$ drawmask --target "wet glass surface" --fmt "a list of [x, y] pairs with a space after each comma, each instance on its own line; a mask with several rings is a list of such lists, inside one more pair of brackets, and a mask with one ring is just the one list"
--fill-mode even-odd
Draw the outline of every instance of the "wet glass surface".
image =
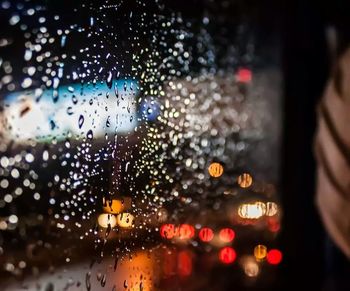
[[252, 289], [272, 286], [276, 280], [276, 272], [284, 257], [277, 244], [282, 212], [278, 196], [281, 117], [280, 74], [276, 56], [257, 35], [256, 24], [234, 3], [228, 2], [177, 6], [165, 1], [99, 1], [70, 3], [50, 1], [5, 1], [0, 1], [0, 139], [0, 290], [231, 290], [232, 286]]

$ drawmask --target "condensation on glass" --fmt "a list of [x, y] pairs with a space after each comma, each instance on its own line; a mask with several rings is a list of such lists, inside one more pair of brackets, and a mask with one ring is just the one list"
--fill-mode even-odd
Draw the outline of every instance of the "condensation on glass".
[[204, 290], [209, 286], [256, 286], [267, 281], [282, 260], [282, 254], [274, 245], [280, 229], [281, 211], [278, 198], [280, 130], [281, 132], [280, 75], [277, 62], [265, 56], [270, 47], [257, 41], [253, 24], [245, 17], [240, 17], [240, 8], [229, 1], [207, 4], [200, 1], [195, 5], [165, 1], [107, 1], [14, 1], [0, 0], [0, 290]]

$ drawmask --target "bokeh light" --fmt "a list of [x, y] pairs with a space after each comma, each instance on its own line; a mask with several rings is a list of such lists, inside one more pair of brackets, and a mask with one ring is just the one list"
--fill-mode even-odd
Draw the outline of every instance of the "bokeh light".
[[175, 225], [173, 224], [163, 224], [160, 229], [160, 233], [162, 237], [168, 239], [172, 239], [175, 235]]
[[212, 240], [214, 236], [214, 233], [212, 229], [207, 227], [202, 228], [199, 232], [199, 236], [200, 240], [204, 242], [208, 242]]
[[254, 255], [256, 259], [256, 260], [260, 261], [264, 259], [265, 259], [265, 258], [267, 254], [267, 247], [264, 245], [257, 245], [254, 249]]
[[237, 256], [235, 250], [233, 248], [229, 247], [225, 247], [221, 249], [219, 253], [219, 258], [221, 262], [225, 264], [229, 264], [233, 263], [236, 259]]
[[223, 174], [224, 170], [223, 166], [219, 163], [215, 162], [209, 165], [211, 166], [208, 167], [208, 171], [210, 175], [211, 176], [217, 178], [221, 176]]
[[102, 228], [112, 227], [116, 226], [117, 222], [117, 221], [116, 217], [112, 214], [107, 214], [103, 213], [105, 214], [100, 214], [98, 217], [98, 222], [99, 226], [104, 227]]
[[236, 77], [238, 82], [243, 83], [247, 83], [251, 82], [252, 78], [252, 73], [250, 69], [244, 68], [240, 68], [237, 73]]
[[242, 261], [242, 265], [245, 275], [252, 278], [258, 276], [260, 272], [260, 268], [258, 263], [251, 257], [247, 257]]
[[237, 180], [238, 184], [241, 188], [247, 188], [251, 186], [253, 182], [253, 179], [251, 175], [247, 173], [244, 173], [240, 175], [239, 176]]
[[265, 215], [268, 216], [273, 216], [277, 214], [278, 212], [278, 205], [276, 203], [272, 202], [267, 202], [266, 205], [266, 210]]
[[179, 228], [179, 239], [185, 240], [186, 239], [190, 239], [194, 237], [195, 232], [194, 227], [188, 224], [181, 224]]
[[238, 209], [238, 214], [241, 218], [248, 219], [258, 219], [262, 217], [265, 213], [265, 207], [264, 203], [260, 202], [255, 202], [257, 203], [249, 203], [241, 204]]
[[221, 241], [227, 243], [233, 241], [235, 237], [235, 231], [230, 228], [224, 228], [220, 230], [219, 235]]
[[128, 213], [121, 213], [117, 215], [117, 224], [122, 228], [132, 228], [134, 226], [135, 218], [132, 214]]
[[124, 205], [121, 200], [114, 199], [110, 201], [106, 201], [104, 204], [105, 206], [103, 208], [104, 212], [112, 214], [117, 214], [123, 211], [124, 209]]
[[267, 254], [267, 255], [266, 259], [269, 264], [273, 265], [277, 265], [281, 263], [282, 259], [282, 252], [280, 250], [276, 249], [271, 249]]

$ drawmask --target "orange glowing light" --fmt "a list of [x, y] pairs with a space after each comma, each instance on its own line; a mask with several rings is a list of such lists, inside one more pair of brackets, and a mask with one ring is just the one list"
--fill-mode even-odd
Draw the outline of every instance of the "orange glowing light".
[[267, 257], [266, 258], [268, 263], [272, 265], [279, 265], [282, 260], [282, 252], [276, 249], [272, 249], [267, 253]]
[[235, 250], [233, 248], [229, 247], [225, 247], [221, 249], [219, 253], [219, 258], [221, 262], [225, 264], [229, 264], [234, 262], [237, 256]]
[[223, 166], [219, 163], [215, 162], [213, 164], [212, 162], [208, 168], [208, 171], [210, 175], [211, 176], [216, 178], [221, 176], [223, 174], [224, 170]]
[[254, 249], [254, 255], [256, 259], [256, 260], [261, 261], [266, 258], [267, 252], [267, 247], [263, 245], [257, 245]]
[[226, 243], [233, 241], [233, 240], [235, 237], [235, 233], [232, 229], [228, 228], [223, 228], [225, 229], [221, 229], [219, 233], [219, 236], [221, 240], [222, 241]]
[[205, 227], [201, 229], [199, 233], [199, 238], [204, 242], [208, 242], [212, 240], [214, 236], [213, 230], [211, 228]]
[[238, 183], [241, 188], [247, 188], [251, 186], [253, 181], [253, 179], [251, 175], [247, 173], [244, 173], [240, 175], [239, 176], [237, 180]]
[[175, 235], [176, 231], [175, 226], [174, 224], [163, 224], [160, 229], [160, 233], [162, 237], [168, 239], [172, 239]]
[[103, 207], [104, 212], [112, 214], [117, 214], [123, 211], [124, 207], [124, 204], [119, 200], [114, 199], [110, 201], [108, 201], [106, 202], [106, 206]]
[[182, 239], [190, 239], [194, 236], [195, 232], [194, 227], [188, 224], [181, 224], [179, 228], [179, 238]]

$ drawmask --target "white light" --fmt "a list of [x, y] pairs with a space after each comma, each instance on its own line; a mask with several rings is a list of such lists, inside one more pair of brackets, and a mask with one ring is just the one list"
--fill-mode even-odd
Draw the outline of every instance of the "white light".
[[8, 203], [11, 203], [13, 199], [13, 198], [10, 194], [6, 194], [4, 198], [4, 201]]
[[245, 204], [239, 205], [238, 214], [241, 218], [250, 219], [257, 219], [261, 217], [265, 214], [264, 204], [261, 202], [255, 202], [257, 203]]
[[27, 153], [29, 154], [26, 154], [25, 159], [28, 163], [30, 163], [34, 161], [34, 157], [31, 153]]
[[6, 189], [9, 185], [9, 181], [7, 179], [3, 179], [0, 183], [1, 188], [2, 188]]
[[9, 222], [13, 224], [16, 224], [18, 221], [18, 217], [15, 215], [10, 215], [9, 218]]
[[9, 164], [9, 159], [5, 156], [3, 156], [0, 160], [0, 165], [4, 168], [6, 168]]
[[101, 227], [106, 228], [107, 228], [109, 224], [111, 226], [109, 227], [113, 227], [117, 224], [117, 220], [115, 216], [111, 214], [100, 214], [98, 218], [98, 223]]

